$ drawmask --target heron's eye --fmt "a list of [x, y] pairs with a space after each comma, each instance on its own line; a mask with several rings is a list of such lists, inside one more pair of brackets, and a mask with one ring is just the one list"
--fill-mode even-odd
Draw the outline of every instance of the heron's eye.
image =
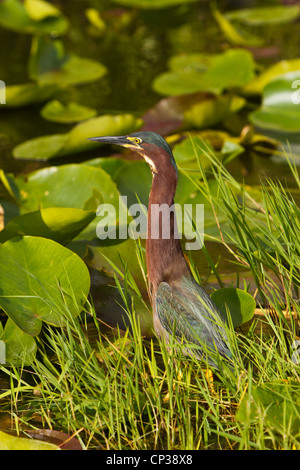
[[129, 137], [128, 135], [127, 139], [131, 141], [133, 143], [137, 145], [141, 143], [142, 141], [142, 139], [137, 137]]

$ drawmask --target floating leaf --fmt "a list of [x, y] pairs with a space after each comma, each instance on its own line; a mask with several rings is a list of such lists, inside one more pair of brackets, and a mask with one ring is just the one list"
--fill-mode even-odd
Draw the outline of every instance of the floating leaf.
[[38, 36], [33, 38], [29, 64], [29, 74], [31, 78], [41, 83], [56, 84], [61, 87], [90, 82], [102, 78], [107, 72], [106, 67], [99, 62], [89, 59], [79, 57], [73, 54], [65, 54], [63, 42], [59, 40], [52, 40], [43, 36]]
[[[120, 193], [128, 198], [128, 205], [137, 204], [139, 200], [142, 204], [148, 205], [149, 193], [151, 188], [152, 180], [151, 172], [148, 165], [145, 161], [126, 161], [123, 165], [116, 173], [114, 179]], [[137, 200], [136, 194], [139, 198]]]
[[5, 364], [9, 366], [16, 365], [22, 366], [31, 364], [35, 358], [37, 347], [35, 340], [33, 337], [25, 333], [9, 318], [6, 323], [2, 335], [0, 335], [0, 339], [5, 343]]
[[115, 3], [129, 7], [134, 7], [146, 9], [159, 9], [172, 7], [184, 4], [193, 3], [197, 1], [198, 0], [113, 0]]
[[246, 392], [240, 404], [236, 415], [236, 419], [241, 422], [249, 423], [249, 418], [252, 422], [263, 418], [264, 424], [278, 433], [285, 433], [288, 429], [291, 435], [299, 433], [300, 421], [300, 404], [299, 400], [300, 392], [300, 387], [299, 382], [284, 380], [273, 380], [251, 388], [251, 398]]
[[38, 79], [40, 83], [56, 83], [62, 86], [76, 85], [97, 80], [101, 78], [107, 73], [107, 69], [101, 64], [93, 60], [72, 55], [66, 63], [58, 70], [53, 69], [39, 76]]
[[[130, 273], [137, 285], [141, 294], [145, 297], [147, 297], [147, 288], [141, 272], [141, 268], [137, 257], [136, 248], [136, 241], [128, 237], [126, 240], [112, 240], [111, 243], [106, 245], [102, 244], [98, 246], [90, 245], [89, 246], [88, 256], [84, 260], [90, 268], [104, 271], [104, 273], [112, 277], [115, 275], [118, 269], [124, 274], [127, 265]], [[144, 245], [144, 239], [140, 242]]]
[[[122, 158], [106, 157], [101, 157], [90, 160], [83, 162], [87, 165], [89, 165], [102, 168], [103, 170], [111, 176], [113, 180], [117, 171], [122, 167], [123, 167], [125, 163], [123, 159]], [[0, 179], [1, 177], [1, 171], [0, 173]]]
[[[199, 170], [198, 158], [200, 160], [202, 169], [206, 170], [211, 167], [211, 160], [207, 155], [212, 153], [225, 163], [231, 160], [244, 151], [244, 148], [239, 145], [234, 139], [230, 140], [229, 136], [225, 133], [217, 131], [206, 132], [207, 138], [202, 137], [201, 134], [193, 136], [193, 142], [190, 137], [183, 140], [178, 144], [174, 146], [173, 152], [177, 165], [185, 169], [190, 169]], [[213, 147], [212, 142], [216, 143], [218, 140], [218, 148]], [[196, 157], [197, 154], [198, 160]]]
[[262, 45], [264, 41], [259, 37], [255, 36], [247, 31], [241, 29], [236, 27], [229, 19], [227, 14], [225, 15], [220, 12], [217, 8], [213, 2], [212, 7], [212, 13], [220, 28], [230, 43], [237, 46], [248, 46], [258, 47]]
[[272, 80], [290, 72], [296, 72], [300, 70], [300, 59], [294, 59], [292, 60], [284, 60], [277, 63], [266, 69], [253, 80], [247, 84], [243, 88], [243, 93], [252, 95], [253, 94], [261, 94], [265, 86]]
[[170, 71], [162, 74], [155, 78], [153, 85], [154, 90], [159, 93], [167, 95], [178, 95], [197, 92], [198, 91], [219, 92], [220, 88], [220, 83], [216, 87], [210, 84], [205, 78], [205, 74], [215, 55], [210, 56], [202, 54], [193, 54], [174, 56], [169, 60], [169, 65]]
[[158, 93], [165, 94], [177, 95], [195, 92], [201, 90], [210, 91], [219, 90], [219, 85], [216, 87], [211, 86], [204, 78], [204, 74], [216, 56], [216, 54], [210, 54], [191, 53], [182, 55], [182, 54], [173, 56], [169, 59], [168, 64], [170, 71], [160, 75], [153, 81], [153, 87]]
[[86, 209], [86, 205], [89, 205], [88, 210], [96, 210], [99, 204], [104, 202], [118, 206], [119, 194], [115, 185], [108, 174], [100, 168], [82, 164], [68, 164], [55, 167], [48, 167], [14, 179], [8, 176], [13, 185], [16, 197], [20, 205], [22, 212], [30, 212], [48, 207], [50, 208], [59, 207], [63, 208]]
[[147, 123], [147, 128], [160, 132], [161, 127], [174, 129], [208, 128], [221, 122], [234, 113], [238, 112], [246, 103], [245, 99], [239, 96], [228, 93], [216, 96], [201, 93], [196, 94], [177, 96], [172, 96], [159, 101], [151, 111], [144, 116]]
[[[116, 185], [111, 178], [103, 169], [83, 164], [70, 164], [57, 167], [52, 167], [39, 170], [28, 175], [13, 179], [9, 175], [8, 178], [13, 186], [18, 203], [22, 214], [47, 208], [68, 208], [81, 209], [95, 212], [100, 204], [110, 204], [112, 208], [109, 218], [103, 221], [104, 226], [108, 221], [110, 226], [115, 227], [118, 222], [119, 216], [119, 210], [127, 210], [122, 201]], [[83, 226], [79, 223], [77, 227], [79, 234], [76, 238], [91, 240], [97, 238], [96, 228], [101, 222], [100, 216], [95, 218], [85, 212], [87, 217], [86, 223], [90, 217], [94, 219], [82, 230]], [[55, 234], [45, 228], [43, 224], [39, 226], [39, 213], [29, 216], [37, 221], [37, 228], [44, 228], [44, 237], [47, 233], [50, 238], [60, 236], [58, 232]], [[63, 237], [71, 235], [72, 227], [66, 228], [61, 235]], [[56, 231], [63, 230], [57, 224]], [[56, 224], [52, 219], [52, 228]], [[72, 214], [70, 210], [70, 223], [72, 218]], [[17, 225], [21, 220], [17, 219]], [[81, 216], [84, 219], [83, 211]]]
[[36, 439], [27, 438], [23, 437], [17, 437], [0, 431], [0, 450], [61, 450], [57, 445], [47, 442]]
[[7, 107], [18, 107], [27, 106], [36, 103], [42, 102], [47, 100], [53, 96], [59, 89], [57, 85], [50, 84], [46, 84], [26, 83], [27, 84], [13, 85], [8, 85], [6, 88], [6, 106], [0, 108], [2, 110]]
[[62, 450], [84, 450], [77, 438], [61, 431], [57, 431], [52, 429], [29, 429], [25, 432], [34, 439], [45, 442], [54, 444], [58, 446]]
[[220, 96], [207, 96], [203, 99], [195, 102], [192, 106], [184, 111], [184, 125], [189, 128], [190, 127], [205, 128], [213, 126], [223, 121], [230, 115], [239, 111], [245, 105], [246, 101], [241, 97], [229, 94], [225, 94]]
[[34, 336], [40, 332], [42, 321], [48, 322], [57, 326], [65, 325], [65, 318], [63, 314], [67, 309], [73, 315], [79, 314], [86, 300], [90, 286], [90, 279], [88, 271], [84, 263], [76, 254], [52, 240], [39, 237], [26, 236], [12, 239], [0, 246], [0, 262], [1, 266], [0, 277], [1, 292], [0, 299], [0, 306], [19, 328], [27, 334]]
[[29, 235], [34, 236], [38, 236], [51, 239], [62, 244], [67, 244], [92, 222], [96, 215], [95, 211], [86, 211], [79, 209], [54, 207], [56, 208], [46, 208], [15, 217], [8, 223], [0, 233], [0, 244], [8, 240], [17, 236]]
[[297, 5], [276, 5], [274, 6], [270, 5], [266, 7], [252, 8], [247, 8], [231, 11], [226, 13], [226, 17], [231, 21], [237, 21], [246, 24], [250, 26], [263, 26], [269, 24], [281, 24], [290, 22], [295, 20], [299, 17], [300, 11]]
[[236, 288], [224, 288], [216, 290], [212, 293], [211, 297], [218, 307], [225, 318], [227, 318], [229, 313], [231, 317], [234, 328], [244, 323], [250, 320], [253, 316], [255, 312], [256, 303], [253, 297], [248, 293], [240, 289]]
[[230, 49], [221, 54], [215, 55], [210, 58], [208, 56], [192, 54], [180, 59], [175, 56], [170, 62], [171, 71], [158, 76], [153, 83], [154, 90], [159, 93], [171, 95], [178, 95], [199, 92], [207, 92], [219, 94], [226, 89], [230, 88], [243, 86], [254, 78], [254, 73], [255, 63], [250, 52], [243, 49]]
[[205, 75], [205, 79], [209, 82], [213, 83], [217, 88], [219, 82], [221, 82], [220, 86], [222, 90], [236, 87], [240, 87], [254, 78], [255, 62], [251, 53], [244, 49], [234, 48], [236, 49], [230, 49], [221, 54], [216, 56], [212, 61]]
[[41, 112], [41, 116], [45, 119], [54, 122], [64, 123], [68, 124], [70, 123], [79, 122], [96, 116], [97, 112], [95, 109], [80, 105], [74, 102], [71, 102], [66, 105], [57, 100], [54, 100], [49, 102], [42, 108]]
[[97, 32], [96, 33], [97, 36], [102, 36], [106, 29], [106, 25], [101, 16], [99, 11], [93, 8], [89, 8], [85, 10], [85, 12], [86, 16], [89, 21], [90, 22], [93, 29], [93, 33]]
[[201, 166], [205, 169], [210, 166], [210, 161], [206, 155], [209, 149], [214, 150], [210, 143], [202, 139], [197, 136], [194, 136], [192, 141], [190, 137], [184, 139], [178, 144], [174, 146], [173, 151], [174, 157], [177, 165], [181, 166], [185, 168], [190, 168], [189, 163], [192, 162], [196, 162], [196, 166], [199, 168], [196, 155], [201, 161]]
[[[40, 161], [44, 161], [49, 159], [53, 157], [59, 156], [64, 147], [67, 140], [67, 134], [53, 134], [55, 135], [46, 136], [35, 138], [29, 140], [16, 146], [13, 150], [13, 156], [17, 159], [26, 159], [31, 160], [35, 159]], [[74, 153], [76, 153], [76, 149], [74, 149]]]
[[89, 137], [111, 135], [124, 135], [135, 131], [141, 128], [143, 121], [129, 114], [115, 116], [105, 115], [90, 119], [76, 125], [68, 133], [62, 134], [57, 134], [35, 138], [20, 144], [13, 149], [13, 154], [15, 158], [22, 159], [26, 159], [47, 160], [54, 157], [60, 157], [90, 150], [95, 150], [100, 144], [87, 140]]
[[5, 28], [19, 32], [33, 34], [62, 34], [66, 32], [69, 27], [69, 23], [59, 10], [47, 2], [40, 0], [27, 0], [23, 2], [19, 0], [5, 0], [0, 3], [0, 25]]
[[162, 74], [155, 78], [153, 85], [153, 89], [158, 93], [165, 95], [171, 95], [173, 96], [186, 94], [193, 93], [200, 91], [215, 93], [220, 93], [220, 87], [215, 87], [211, 84], [205, 81], [203, 74], [199, 75], [201, 74], [191, 70], [184, 72], [180, 71], [174, 72], [167, 72]]
[[187, 69], [192, 70], [195, 72], [204, 72], [208, 69], [212, 62], [218, 55], [218, 54], [193, 53], [187, 54], [183, 54], [175, 55], [170, 58], [168, 62], [169, 69], [173, 71], [184, 71]]
[[143, 127], [144, 130], [156, 132], [162, 135], [166, 135], [171, 133], [178, 129], [182, 126], [183, 122], [183, 112], [182, 110], [184, 105], [183, 101], [184, 96], [177, 96], [175, 97], [170, 97], [162, 99], [143, 115], [144, 126]]
[[[100, 271], [94, 269], [90, 269], [91, 277], [91, 294], [97, 317], [107, 324], [118, 327], [124, 330], [130, 326], [130, 319], [124, 313], [126, 306], [113, 278], [104, 274], [100, 263]], [[148, 295], [145, 289], [145, 285], [142, 280], [142, 285], [145, 296], [145, 301], [141, 299], [137, 294], [127, 287], [126, 292], [128, 299], [128, 304], [133, 306], [135, 315], [137, 316], [142, 336], [153, 337], [153, 321], [151, 308], [148, 301]], [[140, 272], [137, 281], [140, 285], [142, 276]], [[136, 259], [134, 252], [132, 260], [135, 267]], [[133, 266], [130, 261], [129, 267], [130, 273]], [[97, 259], [99, 263], [101, 258], [97, 254]], [[107, 251], [109, 258], [110, 259], [109, 251]], [[126, 244], [125, 249], [129, 246]], [[118, 245], [120, 249], [122, 245]], [[101, 247], [99, 249], [101, 253]]]
[[300, 84], [300, 70], [296, 72], [291, 72], [274, 79], [268, 84], [265, 87], [263, 91], [263, 99], [262, 106], [257, 110], [250, 114], [250, 119], [253, 124], [260, 128], [269, 129], [285, 132], [300, 132], [300, 94], [299, 90]]
[[81, 151], [96, 149], [98, 144], [100, 146], [103, 144], [99, 144], [86, 140], [90, 137], [110, 135], [126, 135], [138, 130], [142, 127], [143, 122], [140, 118], [136, 118], [134, 115], [128, 114], [122, 114], [118, 115], [103, 115], [83, 122], [74, 127], [68, 134], [68, 138], [63, 150], [69, 154], [76, 148]]
[[56, 16], [60, 16], [61, 14], [59, 10], [57, 8], [43, 0], [25, 0], [24, 5], [28, 13], [31, 18], [37, 21], [42, 20], [49, 17]]

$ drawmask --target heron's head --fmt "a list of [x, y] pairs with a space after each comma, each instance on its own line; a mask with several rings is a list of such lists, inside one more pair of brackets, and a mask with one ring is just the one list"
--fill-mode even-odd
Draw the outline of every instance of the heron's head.
[[118, 145], [128, 148], [140, 154], [149, 165], [153, 173], [158, 173], [163, 164], [167, 164], [170, 163], [178, 175], [176, 164], [171, 149], [165, 139], [157, 133], [148, 131], [140, 131], [124, 136], [107, 136], [95, 137], [88, 139], [90, 140], [103, 143]]

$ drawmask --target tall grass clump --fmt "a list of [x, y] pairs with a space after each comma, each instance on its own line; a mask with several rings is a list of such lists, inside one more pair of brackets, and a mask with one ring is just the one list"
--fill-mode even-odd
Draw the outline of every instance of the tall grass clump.
[[[292, 330], [296, 335], [299, 324], [299, 293], [300, 271], [300, 210], [290, 190], [286, 188], [278, 181], [265, 179], [260, 182], [260, 189], [255, 191], [256, 199], [251, 189], [235, 180], [226, 168], [207, 150], [206, 154], [211, 163], [211, 171], [204, 173], [199, 160], [201, 180], [193, 179], [195, 185], [210, 205], [215, 215], [216, 224], [219, 228], [219, 241], [225, 245], [228, 250], [234, 257], [238, 266], [250, 271], [258, 292], [262, 307], [267, 307], [277, 313], [277, 320], [287, 325], [286, 316], [282, 316], [282, 310], [286, 311], [292, 323]], [[297, 168], [290, 159], [286, 156], [297, 189], [293, 191], [299, 195], [300, 187], [300, 182]], [[217, 214], [221, 212], [227, 221], [225, 228], [220, 224]], [[211, 179], [216, 180], [218, 191], [212, 193], [210, 183]]]

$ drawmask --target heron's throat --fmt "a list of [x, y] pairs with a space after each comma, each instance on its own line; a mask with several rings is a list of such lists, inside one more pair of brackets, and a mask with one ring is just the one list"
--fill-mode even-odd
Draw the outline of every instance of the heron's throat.
[[177, 234], [177, 228], [174, 204], [174, 199], [177, 183], [177, 173], [171, 164], [167, 171], [155, 173], [154, 172], [152, 186], [149, 198], [148, 215], [148, 227], [146, 248], [147, 258], [148, 279], [151, 291], [155, 293], [160, 282], [164, 281], [169, 282], [180, 278], [188, 270]]

